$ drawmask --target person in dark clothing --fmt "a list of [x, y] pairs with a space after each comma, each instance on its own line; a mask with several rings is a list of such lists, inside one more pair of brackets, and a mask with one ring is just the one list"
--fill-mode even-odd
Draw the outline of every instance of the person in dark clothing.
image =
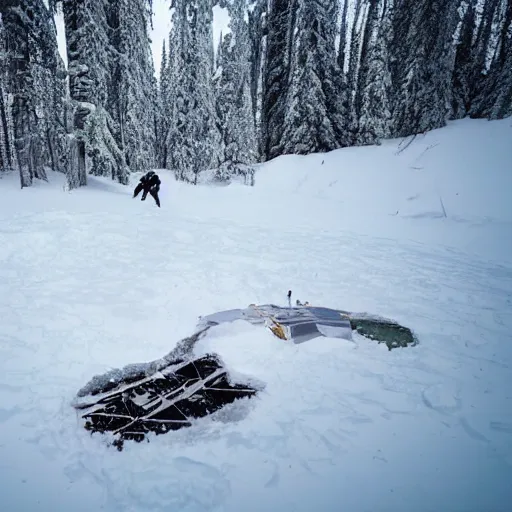
[[137, 196], [142, 190], [143, 192], [141, 199], [143, 202], [146, 198], [148, 193], [153, 197], [158, 207], [160, 207], [160, 202], [158, 194], [160, 187], [161, 182], [158, 176], [154, 171], [151, 171], [141, 177], [140, 181], [136, 187], [133, 194], [133, 198], [137, 197]]

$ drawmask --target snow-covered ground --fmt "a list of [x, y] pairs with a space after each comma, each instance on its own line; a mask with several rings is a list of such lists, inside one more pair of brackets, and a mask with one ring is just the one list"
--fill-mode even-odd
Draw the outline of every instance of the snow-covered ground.
[[[512, 497], [512, 119], [495, 122], [464, 120], [419, 137], [398, 155], [400, 140], [389, 141], [379, 147], [353, 148], [320, 155], [282, 157], [259, 168], [255, 187], [186, 186], [162, 171], [162, 208], [130, 198], [132, 189], [92, 177], [87, 188], [66, 193], [62, 176], [51, 172], [50, 181], [20, 191], [17, 175], [0, 178], [0, 508], [1, 512], [36, 511], [327, 511], [508, 512]], [[414, 329], [420, 340], [418, 347], [388, 351], [386, 347], [356, 335], [353, 342], [322, 337], [300, 345], [279, 340], [269, 332], [242, 322], [215, 327], [197, 346], [196, 352], [216, 351], [231, 369], [265, 382], [265, 390], [252, 400], [243, 401], [186, 429], [153, 438], [150, 443], [127, 443], [122, 453], [107, 445], [104, 435], [89, 436], [71, 405], [76, 392], [96, 374], [132, 363], [154, 360], [168, 353], [179, 339], [193, 332], [199, 316], [256, 302], [285, 304], [288, 288], [299, 298], [317, 305], [388, 316]]]

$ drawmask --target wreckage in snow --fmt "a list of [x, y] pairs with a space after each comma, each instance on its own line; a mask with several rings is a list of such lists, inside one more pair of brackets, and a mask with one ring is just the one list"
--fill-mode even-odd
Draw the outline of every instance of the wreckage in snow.
[[113, 444], [122, 449], [125, 440], [143, 441], [149, 433], [161, 434], [191, 426], [194, 420], [211, 414], [241, 398], [251, 398], [264, 388], [264, 384], [247, 377], [234, 381], [217, 354], [207, 354], [199, 357], [194, 355], [194, 345], [211, 328], [222, 323], [244, 320], [252, 324], [265, 326], [278, 338], [296, 343], [302, 343], [321, 336], [352, 340], [353, 330], [364, 336], [387, 344], [389, 349], [414, 345], [418, 342], [411, 330], [393, 321], [373, 316], [320, 307], [281, 307], [274, 305], [252, 305], [247, 308], [224, 311], [201, 317], [198, 329], [193, 335], [180, 341], [174, 350], [162, 359], [147, 363], [136, 364], [95, 377], [78, 392], [74, 405], [81, 413], [85, 428], [92, 432], [111, 433], [115, 437]]
[[268, 305], [252, 305], [244, 309], [234, 309], [216, 313], [201, 318], [201, 327], [239, 320], [245, 320], [253, 324], [262, 324], [269, 328], [277, 337], [297, 343], [302, 343], [321, 336], [351, 340], [353, 331], [357, 331], [361, 335], [387, 345], [389, 350], [400, 347], [413, 346], [417, 343], [417, 339], [411, 330], [392, 320], [364, 313], [351, 313], [346, 311], [316, 306], [282, 307], [270, 304]]

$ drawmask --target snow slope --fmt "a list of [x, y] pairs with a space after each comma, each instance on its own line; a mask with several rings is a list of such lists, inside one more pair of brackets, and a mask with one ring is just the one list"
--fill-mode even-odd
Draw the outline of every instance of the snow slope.
[[[176, 182], [162, 170], [162, 208], [131, 199], [131, 189], [94, 177], [87, 188], [66, 193], [62, 176], [51, 172], [50, 181], [22, 191], [14, 174], [0, 178], [0, 511], [261, 511], [265, 510], [506, 512], [512, 500], [512, 205], [512, 126], [508, 121], [461, 121], [422, 136], [397, 156], [401, 140], [389, 141], [379, 147], [351, 148], [320, 155], [282, 157], [259, 167], [255, 187], [192, 187]], [[196, 348], [197, 353], [216, 351], [230, 368], [265, 382], [265, 391], [253, 400], [241, 402], [189, 428], [152, 439], [151, 443], [127, 443], [123, 453], [107, 446], [104, 436], [89, 437], [70, 405], [76, 392], [94, 375], [126, 364], [153, 360], [169, 352], [178, 340], [194, 331], [198, 316], [255, 302], [286, 303], [286, 291], [291, 288], [295, 298], [330, 307], [375, 313], [395, 319], [414, 329], [420, 340], [418, 347], [391, 351], [356, 334], [353, 342], [323, 338], [299, 345], [280, 341], [264, 330], [242, 322], [216, 327]]]

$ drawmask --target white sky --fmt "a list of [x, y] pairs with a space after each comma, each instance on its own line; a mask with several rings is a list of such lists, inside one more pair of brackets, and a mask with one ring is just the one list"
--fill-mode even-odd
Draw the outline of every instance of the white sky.
[[153, 56], [155, 71], [156, 75], [159, 76], [161, 60], [161, 53], [163, 41], [166, 40], [166, 46], [168, 51], [168, 38], [171, 26], [170, 0], [153, 0], [153, 9], [154, 13], [153, 20], [153, 31], [150, 35], [152, 41], [151, 45]]
[[[152, 40], [151, 45], [156, 75], [158, 76], [160, 71], [162, 44], [164, 40], [168, 40], [168, 37], [171, 25], [170, 0], [153, 0], [153, 9], [154, 13], [153, 20], [153, 31], [149, 34]], [[213, 34], [213, 41], [216, 50], [221, 30], [224, 35], [229, 31], [228, 27], [229, 17], [226, 9], [215, 6], [213, 10], [214, 11]], [[67, 67], [67, 62], [65, 36], [62, 14], [60, 12], [56, 17], [59, 51]]]

